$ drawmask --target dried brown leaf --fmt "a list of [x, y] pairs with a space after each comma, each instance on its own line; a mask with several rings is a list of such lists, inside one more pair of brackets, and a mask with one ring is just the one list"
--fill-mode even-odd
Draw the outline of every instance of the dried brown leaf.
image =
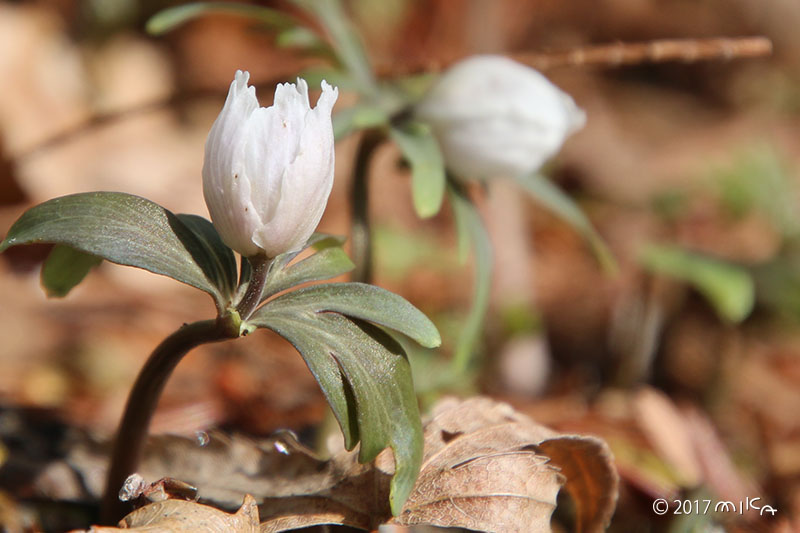
[[590, 533], [604, 531], [610, 522], [616, 506], [619, 479], [610, 450], [603, 440], [591, 437], [565, 436], [543, 441], [538, 447], [539, 452], [550, 458], [552, 464], [557, 466], [566, 479], [565, 488], [576, 505], [576, 531]]
[[[148, 440], [145, 457], [139, 471], [142, 477], [149, 482], [164, 477], [179, 479], [198, 488], [198, 498], [217, 507], [232, 510], [238, 508], [245, 494], [252, 494], [259, 503], [265, 497], [290, 496], [298, 491], [310, 492], [335, 484], [332, 474], [321, 467], [323, 463], [297, 441], [290, 432], [285, 431], [258, 442], [238, 434], [228, 435], [214, 431], [202, 435], [200, 439], [169, 435], [152, 436]], [[68, 465], [83, 476], [85, 483], [95, 497], [100, 497], [104, 481], [104, 463], [107, 450], [86, 438], [73, 445], [68, 454]]]
[[359, 465], [353, 453], [341, 453], [324, 465], [324, 470], [339, 481], [313, 493], [298, 491], [293, 497], [266, 501], [261, 507], [261, 533], [272, 533], [300, 527], [324, 524], [343, 524], [370, 530], [385, 520], [394, 525], [434, 525], [444, 527], [459, 527], [497, 533], [550, 532], [550, 519], [560, 487], [564, 484], [576, 500], [578, 531], [595, 532], [604, 528], [613, 513], [616, 501], [617, 477], [608, 448], [599, 439], [560, 435], [516, 412], [510, 406], [485, 398], [465, 400], [447, 399], [437, 405], [425, 427], [425, 454], [420, 476], [401, 514], [391, 519], [386, 498], [393, 466], [390, 453], [383, 452], [372, 465]]
[[430, 524], [446, 527], [459, 527], [494, 532], [550, 531], [550, 516], [555, 508], [557, 495], [564, 480], [556, 468], [550, 465], [547, 457], [537, 454], [534, 446], [555, 432], [534, 423], [508, 406], [485, 398], [475, 398], [464, 401], [448, 399], [438, 404], [425, 428], [425, 454], [419, 479], [402, 513], [391, 522], [405, 525]]
[[670, 465], [682, 484], [687, 487], [693, 487], [699, 484], [702, 476], [700, 467], [694, 449], [689, 429], [683, 415], [668, 396], [652, 388], [644, 388], [635, 395], [634, 404], [637, 423], [656, 452]]
[[578, 510], [577, 531], [602, 531], [608, 523], [615, 507], [618, 481], [609, 450], [602, 441], [588, 437], [559, 435], [515, 411], [508, 405], [485, 398], [475, 398], [464, 401], [446, 399], [435, 408], [432, 419], [426, 426], [426, 453], [422, 472], [402, 514], [391, 523], [412, 524], [425, 523], [451, 527], [462, 527], [500, 533], [539, 531], [550, 531], [550, 516], [555, 506], [558, 491], [563, 483], [574, 498]]
[[[602, 531], [613, 513], [616, 501], [617, 477], [609, 451], [602, 441], [589, 437], [563, 435], [538, 424], [504, 404], [485, 398], [464, 400], [447, 399], [437, 404], [425, 425], [423, 465], [417, 482], [400, 515], [392, 518], [388, 503], [389, 484], [394, 467], [391, 451], [385, 450], [371, 465], [358, 464], [356, 452], [341, 452], [328, 461], [320, 460], [286, 433], [258, 444], [243, 438], [211, 434], [200, 447], [195, 440], [165, 436], [152, 440], [150, 458], [142, 468], [146, 478], [168, 475], [197, 485], [201, 499], [221, 508], [230, 508], [232, 499], [246, 492], [259, 501], [260, 533], [272, 533], [321, 524], [341, 524], [370, 531], [385, 523], [398, 526], [432, 525], [504, 533], [550, 531], [550, 520], [562, 484], [575, 501], [577, 532]], [[180, 531], [180, 513], [176, 523], [154, 524], [155, 531]], [[138, 520], [130, 527], [152, 527]], [[234, 517], [216, 509], [216, 517]]]
[[684, 409], [685, 418], [703, 475], [703, 482], [720, 500], [739, 501], [745, 501], [749, 497], [763, 493], [756, 483], [736, 467], [727, 448], [717, 432], [711, 420], [705, 413], [694, 407]]
[[271, 517], [261, 524], [260, 533], [275, 533], [315, 525], [329, 524], [344, 525], [369, 531], [372, 518], [340, 502], [333, 500], [329, 494], [319, 496], [308, 496], [281, 498], [266, 501], [260, 506], [261, 512]]
[[209, 533], [257, 533], [259, 529], [258, 509], [252, 496], [246, 495], [240, 509], [234, 515], [209, 506], [181, 500], [172, 499], [149, 504], [134, 511], [120, 521], [119, 528], [109, 527], [92, 527], [88, 533], [110, 533], [124, 531], [138, 531], [144, 533], [186, 533], [202, 531]]

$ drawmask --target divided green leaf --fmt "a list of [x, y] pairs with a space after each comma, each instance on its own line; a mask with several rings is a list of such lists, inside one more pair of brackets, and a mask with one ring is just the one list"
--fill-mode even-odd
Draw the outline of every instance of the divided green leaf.
[[407, 357], [401, 346], [378, 325], [403, 333], [424, 346], [438, 346], [440, 338], [435, 326], [418, 310], [399, 296], [374, 286], [355, 283], [317, 285], [290, 292], [266, 303], [248, 320], [252, 324], [275, 331], [294, 345], [302, 355], [321, 387], [342, 429], [348, 450], [361, 442], [359, 459], [364, 462], [374, 459], [380, 451], [389, 446], [394, 450], [396, 468], [391, 487], [390, 502], [394, 513], [399, 512], [414, 484], [422, 460], [422, 435], [417, 403]]
[[316, 285], [296, 290], [274, 299], [255, 312], [254, 318], [279, 309], [283, 312], [298, 312], [312, 310], [317, 313], [332, 312], [363, 320], [369, 321], [404, 334], [425, 347], [432, 348], [440, 345], [441, 339], [435, 325], [420, 311], [402, 297], [379, 287], [361, 283], [329, 283]]

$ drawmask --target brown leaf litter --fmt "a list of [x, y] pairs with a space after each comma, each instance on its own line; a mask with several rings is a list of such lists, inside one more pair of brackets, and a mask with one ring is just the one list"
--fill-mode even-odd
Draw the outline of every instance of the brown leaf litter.
[[[271, 476], [269, 469], [236, 478], [246, 495], [240, 508], [234, 515], [200, 503], [172, 499], [148, 504], [130, 514], [119, 523], [120, 528], [151, 532], [179, 532], [193, 530], [249, 532], [272, 533], [320, 524], [341, 524], [372, 531], [382, 524], [401, 526], [428, 525], [465, 528], [496, 533], [550, 532], [550, 517], [556, 507], [558, 493], [564, 486], [575, 504], [575, 531], [587, 532], [603, 531], [611, 519], [616, 503], [618, 479], [609, 450], [603, 441], [591, 437], [559, 434], [532, 421], [509, 406], [481, 397], [466, 400], [446, 399], [436, 405], [424, 428], [425, 454], [419, 478], [400, 515], [392, 518], [388, 503], [389, 482], [394, 469], [392, 455], [387, 449], [371, 464], [358, 464], [356, 452], [343, 452], [326, 461], [319, 460], [286, 434], [274, 440], [271, 447], [250, 445], [252, 466], [262, 461], [273, 464], [281, 458], [292, 467], [281, 475], [280, 483], [264, 483], [258, 478]], [[201, 498], [213, 505], [230, 506], [235, 490], [230, 485], [219, 503], [208, 497], [216, 493], [202, 487], [220, 479], [211, 469], [204, 472], [206, 484], [195, 475], [184, 479], [198, 486]], [[211, 449], [218, 460], [226, 447], [217, 436]], [[230, 448], [247, 447], [238, 439], [230, 441]], [[114, 528], [93, 528], [96, 533], [118, 531]], [[255, 500], [261, 501], [256, 511]]]

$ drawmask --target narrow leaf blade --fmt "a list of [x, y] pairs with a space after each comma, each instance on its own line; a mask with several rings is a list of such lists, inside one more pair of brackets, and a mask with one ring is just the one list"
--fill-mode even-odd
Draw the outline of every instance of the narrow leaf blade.
[[445, 165], [439, 146], [429, 127], [420, 123], [413, 123], [404, 128], [392, 127], [390, 131], [391, 136], [411, 165], [412, 173], [412, 188], [413, 204], [418, 215], [422, 218], [428, 218], [438, 213], [441, 208], [446, 187]]
[[516, 176], [515, 181], [538, 202], [569, 224], [587, 240], [602, 267], [609, 272], [616, 272], [618, 268], [614, 257], [603, 240], [597, 232], [586, 215], [574, 201], [550, 180], [540, 174], [535, 174]]
[[153, 35], [161, 35], [196, 18], [211, 14], [225, 13], [249, 17], [275, 29], [286, 29], [296, 24], [295, 20], [290, 16], [280, 11], [260, 6], [231, 2], [194, 2], [165, 9], [157, 13], [146, 22], [146, 31]]
[[64, 297], [83, 280], [90, 270], [102, 262], [102, 258], [76, 250], [68, 246], [56, 245], [48, 256], [41, 270], [41, 283], [48, 297]]
[[314, 15], [327, 32], [336, 53], [341, 62], [357, 82], [362, 91], [368, 93], [376, 93], [377, 85], [363, 45], [358, 34], [347, 17], [339, 0], [293, 0], [294, 3]]

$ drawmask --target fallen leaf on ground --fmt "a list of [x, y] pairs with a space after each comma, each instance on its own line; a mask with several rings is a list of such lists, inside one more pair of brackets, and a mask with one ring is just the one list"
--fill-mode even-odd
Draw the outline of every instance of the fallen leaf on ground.
[[[339, 453], [326, 462], [319, 459], [287, 432], [258, 443], [240, 436], [226, 436], [214, 431], [199, 440], [167, 436], [151, 438], [141, 472], [145, 480], [167, 475], [197, 487], [200, 500], [215, 507], [174, 500], [148, 505], [126, 516], [126, 527], [155, 528], [151, 531], [196, 531], [200, 523], [216, 524], [242, 517], [235, 527], [250, 527], [245, 520], [249, 501], [259, 502], [260, 533], [274, 533], [313, 525], [340, 524], [374, 532], [380, 525], [457, 527], [496, 533], [551, 532], [550, 521], [562, 486], [574, 500], [574, 531], [591, 533], [605, 530], [616, 506], [618, 478], [610, 452], [602, 440], [585, 436], [560, 434], [515, 411], [511, 406], [484, 397], [465, 400], [446, 399], [436, 405], [424, 427], [424, 459], [419, 478], [399, 516], [391, 516], [388, 494], [394, 463], [390, 450], [383, 451], [372, 464], [358, 464], [357, 451]], [[87, 471], [92, 461], [79, 459], [78, 447], [69, 455], [77, 471]], [[234, 516], [215, 508], [235, 509], [244, 494], [252, 495]], [[171, 522], [146, 522], [158, 516]], [[117, 530], [96, 528], [95, 533]]]
[[446, 399], [437, 405], [425, 426], [425, 455], [420, 476], [400, 515], [392, 519], [388, 507], [388, 485], [392, 471], [392, 457], [384, 451], [372, 465], [359, 465], [353, 453], [339, 454], [325, 464], [325, 469], [333, 474], [330, 479], [339, 481], [314, 493], [298, 493], [291, 497], [265, 501], [261, 508], [261, 533], [269, 533], [320, 524], [341, 524], [372, 530], [381, 522], [400, 525], [430, 524], [445, 527], [460, 527], [496, 533], [549, 532], [551, 517], [561, 485], [565, 485], [575, 500], [577, 511], [576, 529], [585, 532], [602, 531], [610, 520], [616, 503], [617, 478], [608, 449], [600, 439], [560, 435], [515, 412], [510, 406], [484, 398], [465, 400]]
[[576, 510], [576, 531], [590, 532], [604, 531], [610, 522], [615, 510], [618, 493], [619, 478], [610, 449], [601, 439], [591, 437], [571, 435], [544, 440], [538, 447], [539, 451], [551, 459], [551, 463], [559, 467], [562, 474], [566, 478], [565, 487], [575, 504]]
[[638, 425], [654, 449], [671, 467], [678, 480], [683, 486], [691, 488], [695, 487], [701, 482], [702, 472], [693, 447], [691, 433], [684, 416], [668, 396], [653, 388], [644, 388], [635, 395], [633, 404]]
[[[290, 495], [297, 491], [310, 491], [333, 483], [321, 468], [322, 461], [299, 443], [289, 431], [281, 431], [269, 438], [257, 441], [238, 434], [227, 435], [219, 431], [211, 431], [194, 438], [172, 435], [158, 435], [149, 438], [139, 473], [148, 483], [163, 477], [173, 478], [197, 487], [197, 498], [219, 508], [231, 510], [238, 508], [245, 494], [251, 494], [260, 502], [263, 498]], [[68, 465], [80, 474], [92, 497], [99, 498], [104, 488], [106, 448], [84, 437], [70, 448], [67, 458]]]
[[252, 496], [246, 495], [240, 509], [233, 515], [210, 506], [182, 500], [172, 499], [149, 504], [134, 511], [121, 520], [118, 527], [92, 527], [87, 533], [110, 533], [124, 531], [137, 531], [149, 533], [186, 533], [202, 531], [208, 533], [257, 533], [259, 529], [258, 509]]

